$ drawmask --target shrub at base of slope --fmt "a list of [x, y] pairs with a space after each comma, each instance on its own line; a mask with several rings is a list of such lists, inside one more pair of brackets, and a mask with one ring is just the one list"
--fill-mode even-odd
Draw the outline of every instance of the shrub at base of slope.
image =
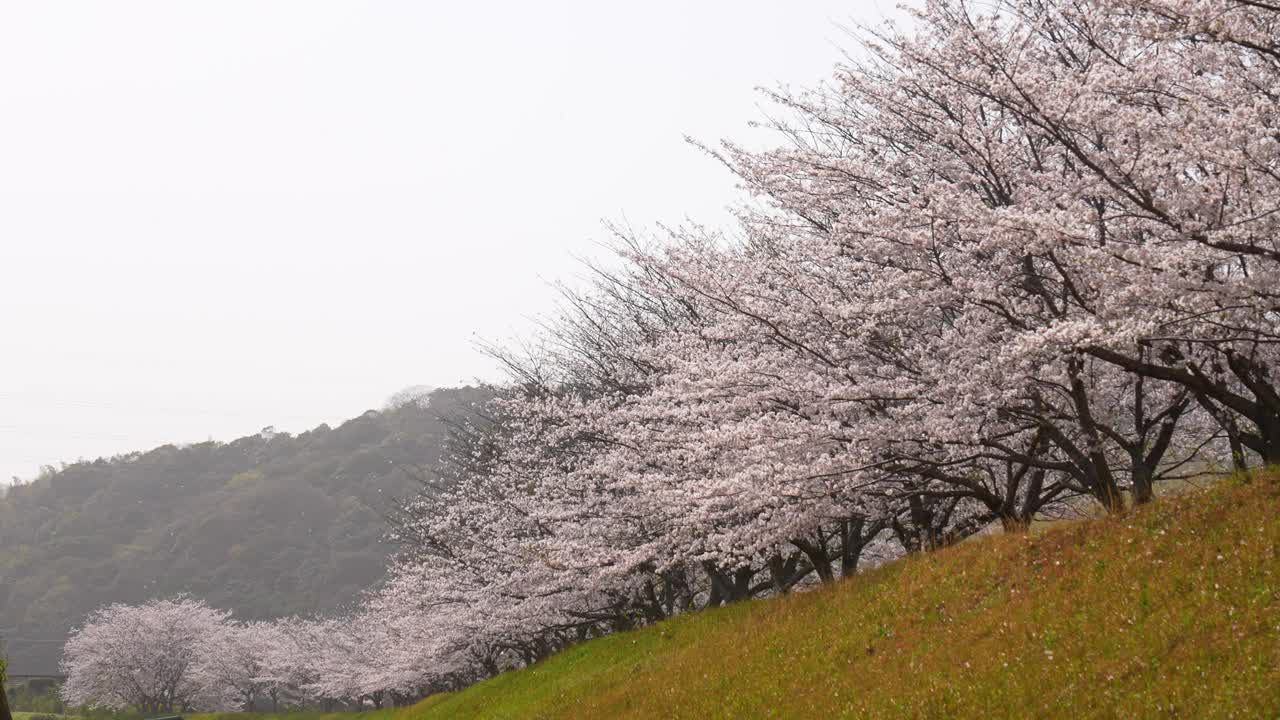
[[1275, 474], [1167, 499], [1129, 515], [1075, 524], [1039, 534], [995, 536], [892, 564], [825, 589], [676, 618], [649, 628], [590, 641], [526, 669], [502, 675], [455, 694], [431, 698], [397, 716], [406, 720], [474, 718], [839, 717], [1183, 717], [1275, 717], [1280, 705], [1280, 483]]

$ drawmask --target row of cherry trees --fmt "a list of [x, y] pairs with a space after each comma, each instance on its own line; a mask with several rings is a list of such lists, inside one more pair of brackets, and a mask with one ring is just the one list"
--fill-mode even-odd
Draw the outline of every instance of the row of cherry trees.
[[863, 559], [931, 549], [998, 522], [1009, 529], [1087, 501], [1110, 513], [1149, 501], [1159, 481], [1280, 459], [1280, 397], [1275, 380], [1280, 254], [1280, 7], [1246, 0], [1018, 0], [978, 4], [938, 0], [924, 8], [912, 33], [871, 32], [862, 55], [817, 92], [774, 95], [785, 111], [773, 127], [786, 142], [763, 153], [728, 144], [709, 151], [735, 172], [755, 198], [732, 236], [687, 226], [654, 241], [619, 232], [621, 264], [596, 272], [594, 288], [565, 294], [564, 310], [529, 349], [493, 349], [514, 378], [486, 413], [461, 427], [442, 483], [403, 508], [395, 532], [405, 549], [384, 598], [419, 610], [449, 660], [489, 671], [529, 661], [585, 637], [854, 572]]
[[99, 610], [67, 641], [62, 667], [68, 677], [61, 694], [69, 704], [153, 713], [198, 710], [249, 710], [262, 707], [303, 706], [332, 708], [405, 702], [432, 692], [427, 674], [418, 670], [425, 660], [418, 639], [399, 634], [403, 620], [367, 610], [347, 616], [311, 619], [288, 618], [270, 622], [237, 622], [226, 611], [216, 610], [195, 599], [180, 597], [133, 606], [117, 604]]
[[334, 662], [383, 663], [377, 677], [341, 696], [452, 686], [543, 656], [576, 641], [685, 612], [837, 578], [886, 557], [936, 548], [995, 524], [1012, 529], [1087, 501], [1110, 513], [1150, 500], [1160, 480], [1257, 462], [1280, 463], [1280, 391], [1275, 381], [1280, 263], [1280, 7], [1257, 0], [937, 0], [927, 3], [909, 32], [868, 32], [863, 51], [817, 91], [777, 94], [779, 147], [760, 152], [729, 144], [707, 150], [733, 170], [752, 196], [732, 234], [686, 226], [650, 239], [619, 231], [619, 263], [594, 270], [591, 288], [566, 292], [563, 310], [529, 348], [491, 350], [512, 372], [496, 401], [458, 424], [449, 460], [393, 518], [400, 549], [386, 585], [369, 595], [353, 622], [321, 625], [334, 638]]

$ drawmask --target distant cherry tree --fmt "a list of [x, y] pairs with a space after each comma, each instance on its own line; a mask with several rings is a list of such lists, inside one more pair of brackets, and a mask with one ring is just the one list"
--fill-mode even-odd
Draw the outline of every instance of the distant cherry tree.
[[197, 600], [181, 597], [173, 599], [154, 600], [139, 606], [115, 604], [93, 613], [81, 628], [72, 633], [65, 646], [62, 669], [68, 677], [62, 689], [63, 698], [70, 704], [121, 710], [132, 708], [151, 713], [184, 711], [202, 704], [201, 694], [207, 689], [195, 671], [203, 646], [224, 630], [230, 613], [212, 608]]
[[201, 688], [196, 704], [203, 709], [237, 710], [252, 711], [257, 701], [270, 693], [273, 684], [267, 676], [267, 655], [271, 644], [280, 641], [271, 623], [259, 622], [243, 624], [224, 620], [195, 645], [196, 655], [191, 671], [193, 682]]

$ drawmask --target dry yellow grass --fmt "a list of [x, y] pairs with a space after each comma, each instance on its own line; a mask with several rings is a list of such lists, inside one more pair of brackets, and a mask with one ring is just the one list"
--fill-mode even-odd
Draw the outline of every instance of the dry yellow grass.
[[997, 535], [897, 563], [821, 590], [682, 617], [645, 629], [588, 642], [527, 669], [503, 675], [453, 695], [436, 697], [400, 712], [398, 720], [436, 720], [466, 718], [1031, 718], [1275, 718], [1280, 708], [1280, 483], [1269, 475], [1168, 498], [1128, 516], [1082, 522], [1031, 535]]

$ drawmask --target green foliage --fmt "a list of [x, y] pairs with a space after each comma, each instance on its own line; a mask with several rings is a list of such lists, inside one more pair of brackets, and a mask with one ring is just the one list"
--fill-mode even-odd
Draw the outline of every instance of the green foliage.
[[249, 620], [339, 608], [380, 578], [389, 547], [382, 542], [383, 518], [393, 499], [411, 494], [417, 482], [398, 468], [435, 461], [448, 428], [438, 419], [487, 397], [481, 389], [435, 391], [429, 405], [414, 403], [368, 413], [332, 429], [324, 425], [296, 436], [266, 432], [230, 442], [172, 446], [48, 470], [36, 481], [13, 488], [0, 499], [0, 628], [14, 628], [6, 638], [12, 668], [22, 673], [56, 672], [63, 637], [92, 610], [108, 602], [135, 602], [185, 591]]
[[120, 711], [101, 708], [94, 708], [82, 707], [80, 708], [66, 708], [62, 713], [54, 713], [38, 711], [34, 712], [13, 712], [14, 720], [145, 720], [144, 716], [136, 710]]
[[251, 470], [235, 474], [227, 484], [227, 489], [234, 491], [246, 489], [251, 487], [261, 482], [264, 477], [260, 471], [254, 470]]
[[1280, 490], [1273, 477], [1248, 483], [1222, 483], [1209, 490], [1166, 499], [1130, 515], [1072, 524], [1036, 533], [985, 537], [936, 553], [895, 563], [824, 589], [680, 617], [649, 628], [586, 642], [536, 665], [403, 710], [396, 720], [495, 718], [1025, 718], [1176, 718], [1276, 717], [1280, 708]]
[[8, 689], [8, 696], [10, 708], [15, 714], [19, 712], [49, 715], [60, 715], [65, 714], [66, 707], [59, 694], [60, 684], [51, 680], [37, 679], [18, 684]]

